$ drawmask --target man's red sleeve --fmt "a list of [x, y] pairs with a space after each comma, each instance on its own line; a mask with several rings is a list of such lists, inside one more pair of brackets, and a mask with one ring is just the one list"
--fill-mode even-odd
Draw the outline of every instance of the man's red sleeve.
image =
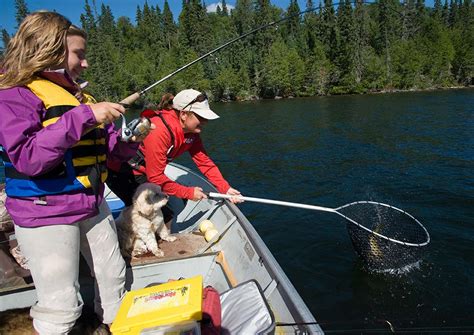
[[192, 146], [189, 151], [192, 158], [198, 168], [206, 177], [218, 190], [221, 193], [226, 193], [230, 187], [229, 183], [225, 180], [220, 171], [214, 162], [210, 158], [207, 154], [203, 146], [201, 138], [198, 135]]
[[143, 152], [145, 156], [146, 169], [146, 173], [148, 181], [159, 185], [166, 194], [176, 196], [180, 198], [192, 199], [194, 195], [194, 187], [186, 187], [169, 179], [164, 173], [167, 163], [167, 156], [166, 154], [171, 145], [171, 137], [168, 130], [164, 125], [162, 121], [157, 118], [159, 122], [152, 122], [155, 124], [156, 128], [145, 138]]

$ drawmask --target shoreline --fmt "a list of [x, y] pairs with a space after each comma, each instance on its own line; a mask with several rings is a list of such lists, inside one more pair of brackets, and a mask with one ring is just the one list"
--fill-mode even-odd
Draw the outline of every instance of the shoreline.
[[429, 88], [417, 89], [389, 89], [368, 91], [363, 93], [356, 93], [334, 94], [319, 95], [305, 96], [287, 96], [289, 97], [276, 96], [272, 98], [267, 98], [255, 96], [251, 96], [246, 99], [237, 99], [233, 100], [227, 99], [222, 99], [214, 102], [222, 103], [245, 102], [267, 100], [283, 100], [290, 99], [307, 98], [324, 97], [345, 96], [368, 95], [382, 94], [403, 93], [431, 92], [436, 91], [443, 91], [465, 89], [474, 89], [474, 84], [469, 86], [457, 86]]

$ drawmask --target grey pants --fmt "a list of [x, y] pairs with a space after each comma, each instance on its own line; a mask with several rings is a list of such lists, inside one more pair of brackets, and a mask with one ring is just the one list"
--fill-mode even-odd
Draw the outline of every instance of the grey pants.
[[78, 275], [79, 271], [79, 251], [84, 256], [96, 281], [95, 311], [103, 322], [109, 324], [114, 320], [124, 294], [125, 274], [125, 263], [120, 253], [118, 243], [115, 224], [107, 204], [103, 200], [99, 215], [73, 224], [56, 225], [33, 228], [24, 228], [15, 225], [15, 233], [21, 249], [28, 262], [37, 292], [38, 302], [30, 309], [35, 329], [39, 334], [67, 334], [71, 329], [81, 314], [83, 303], [79, 291]]

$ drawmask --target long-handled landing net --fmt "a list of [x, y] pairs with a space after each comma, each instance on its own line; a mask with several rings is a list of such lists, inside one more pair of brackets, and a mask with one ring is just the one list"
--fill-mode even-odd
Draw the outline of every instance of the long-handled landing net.
[[[335, 208], [330, 208], [290, 202], [240, 196], [236, 198], [247, 201], [262, 203], [336, 213], [346, 219], [346, 226], [354, 248], [357, 254], [368, 268], [372, 270], [383, 271], [400, 269], [415, 263], [420, 260], [425, 246], [429, 244], [430, 240], [429, 233], [421, 223], [411, 215], [401, 209], [382, 203], [370, 201], [357, 201]], [[208, 197], [230, 199], [232, 196], [211, 192]]]

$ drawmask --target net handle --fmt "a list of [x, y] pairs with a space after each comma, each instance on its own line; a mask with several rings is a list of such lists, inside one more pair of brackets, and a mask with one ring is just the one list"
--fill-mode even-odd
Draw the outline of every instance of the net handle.
[[207, 195], [211, 198], [215, 198], [230, 199], [235, 198], [241, 200], [252, 202], [268, 204], [299, 208], [312, 210], [330, 212], [334, 213], [339, 214], [334, 208], [330, 208], [326, 207], [310, 205], [298, 203], [282, 201], [268, 199], [251, 197], [241, 196], [235, 196], [217, 193], [213, 192], [209, 192]]

